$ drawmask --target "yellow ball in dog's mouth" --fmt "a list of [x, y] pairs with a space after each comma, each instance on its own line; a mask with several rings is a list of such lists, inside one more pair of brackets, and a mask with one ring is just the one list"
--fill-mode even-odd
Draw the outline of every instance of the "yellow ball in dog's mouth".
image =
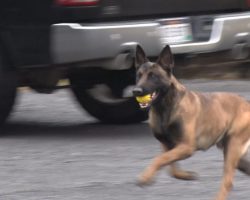
[[142, 96], [137, 96], [136, 99], [139, 103], [149, 103], [151, 100], [151, 95], [149, 94]]

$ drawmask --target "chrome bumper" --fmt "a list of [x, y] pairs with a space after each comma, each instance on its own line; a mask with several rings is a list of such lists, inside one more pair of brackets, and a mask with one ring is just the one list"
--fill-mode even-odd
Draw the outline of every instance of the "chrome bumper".
[[[113, 57], [138, 43], [142, 45], [148, 56], [157, 56], [162, 48], [165, 45], [159, 33], [160, 24], [158, 19], [151, 21], [135, 21], [132, 23], [119, 23], [97, 24], [89, 24], [67, 23], [55, 24], [51, 26], [51, 52], [55, 64], [104, 59], [113, 58]], [[193, 53], [191, 54], [207, 53], [228, 50], [232, 50], [235, 46], [244, 44], [246, 47], [250, 47], [250, 12], [244, 12], [244, 13], [221, 15], [214, 16], [211, 34], [209, 40], [205, 42], [194, 42], [170, 45], [173, 53], [178, 54]]]

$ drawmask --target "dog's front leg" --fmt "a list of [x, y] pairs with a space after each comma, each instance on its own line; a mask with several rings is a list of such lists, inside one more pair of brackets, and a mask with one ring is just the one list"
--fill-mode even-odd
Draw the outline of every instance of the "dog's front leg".
[[158, 170], [162, 167], [172, 163], [176, 161], [185, 159], [191, 156], [194, 151], [194, 148], [191, 147], [194, 145], [184, 144], [180, 144], [173, 149], [164, 153], [163, 153], [155, 158], [151, 164], [146, 169], [141, 175], [139, 178], [139, 184], [142, 185], [149, 184], [152, 180]]
[[[187, 171], [180, 169], [177, 162], [174, 162], [170, 164], [170, 167], [169, 172], [171, 176], [177, 179], [188, 180], [197, 180], [198, 178], [198, 177], [197, 173], [191, 171]], [[162, 144], [163, 151], [165, 152], [169, 151], [169, 149], [166, 144]]]
[[186, 180], [197, 180], [198, 178], [198, 174], [194, 172], [190, 171], [186, 171], [179, 168], [178, 163], [174, 162], [176, 163], [171, 163], [170, 166], [170, 171], [169, 171], [171, 176], [177, 179]]

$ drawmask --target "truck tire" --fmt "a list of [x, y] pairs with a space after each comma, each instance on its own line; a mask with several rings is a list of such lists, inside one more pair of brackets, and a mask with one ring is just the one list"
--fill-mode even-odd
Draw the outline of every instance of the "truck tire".
[[[77, 100], [84, 109], [90, 114], [101, 121], [107, 123], [116, 123], [120, 124], [129, 123], [135, 123], [143, 121], [148, 118], [148, 114], [146, 110], [141, 110], [138, 104], [135, 99], [136, 98], [131, 97], [123, 98], [112, 94], [114, 91], [109, 85], [104, 83], [100, 84], [99, 83], [95, 85], [89, 86], [88, 83], [84, 83], [84, 77], [71, 76], [70, 80], [71, 82], [71, 87], [74, 94]], [[88, 79], [94, 79], [101, 80], [99, 79], [95, 77], [91, 77], [91, 73], [86, 72], [85, 75], [88, 74]], [[102, 88], [98, 88], [97, 86], [102, 86]], [[100, 93], [104, 93], [101, 96]], [[113, 85], [117, 83], [114, 82]]]
[[16, 73], [8, 68], [10, 66], [6, 59], [5, 60], [4, 55], [0, 49], [0, 125], [2, 125], [4, 123], [8, 116], [14, 104], [15, 99], [16, 95], [17, 80]]

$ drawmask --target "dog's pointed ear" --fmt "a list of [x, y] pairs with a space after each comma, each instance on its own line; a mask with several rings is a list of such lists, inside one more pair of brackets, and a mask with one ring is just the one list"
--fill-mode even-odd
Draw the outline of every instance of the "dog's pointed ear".
[[136, 46], [135, 61], [135, 66], [137, 70], [142, 64], [145, 64], [143, 63], [148, 62], [148, 58], [147, 58], [145, 53], [143, 49], [140, 45], [138, 45]]
[[170, 73], [171, 73], [174, 66], [174, 60], [173, 55], [172, 53], [169, 45], [166, 45], [162, 51], [161, 51], [160, 55], [157, 60], [157, 64], [158, 64], [165, 70]]

